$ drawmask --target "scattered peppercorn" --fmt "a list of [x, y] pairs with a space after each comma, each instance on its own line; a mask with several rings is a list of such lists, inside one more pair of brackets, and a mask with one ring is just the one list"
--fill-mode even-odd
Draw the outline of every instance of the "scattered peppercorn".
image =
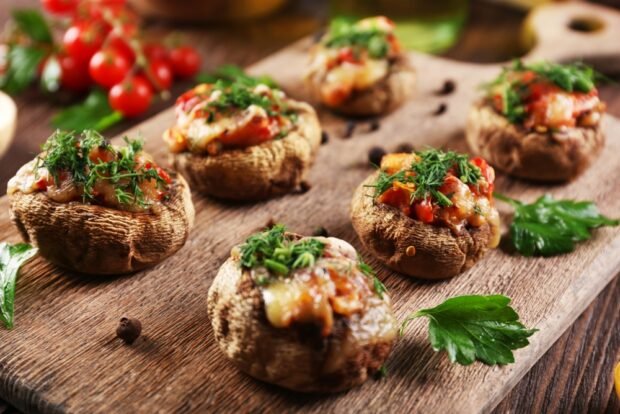
[[116, 330], [116, 335], [121, 339], [127, 344], [131, 345], [141, 334], [142, 326], [140, 321], [134, 318], [122, 317], [120, 320]]
[[381, 164], [382, 157], [386, 155], [386, 151], [383, 148], [375, 146], [370, 149], [368, 153], [368, 159], [371, 165], [378, 166]]
[[400, 153], [410, 153], [414, 151], [414, 147], [410, 144], [405, 142], [400, 144], [396, 147], [395, 152]]
[[348, 121], [346, 124], [343, 136], [343, 138], [350, 138], [353, 134], [356, 127], [356, 123], [353, 121]]
[[434, 116], [438, 116], [446, 112], [447, 108], [447, 104], [443, 103], [440, 103], [440, 104], [437, 108], [433, 113]]
[[311, 188], [312, 187], [310, 183], [306, 181], [302, 181], [299, 187], [300, 193], [304, 193], [308, 192]]
[[380, 124], [378, 119], [374, 119], [370, 121], [369, 127], [369, 131], [371, 132], [376, 131], [380, 129]]
[[316, 228], [312, 234], [312, 236], [319, 237], [329, 237], [329, 234], [326, 228], [321, 226], [321, 227]]
[[266, 229], [270, 229], [274, 227], [277, 224], [273, 217], [271, 217], [266, 223], [264, 227]]
[[323, 131], [322, 130], [321, 137], [321, 145], [323, 145], [327, 144], [329, 140], [329, 136], [327, 132]]
[[444, 83], [441, 89], [437, 91], [437, 95], [448, 95], [454, 92], [456, 88], [456, 84], [453, 80], [447, 79]]

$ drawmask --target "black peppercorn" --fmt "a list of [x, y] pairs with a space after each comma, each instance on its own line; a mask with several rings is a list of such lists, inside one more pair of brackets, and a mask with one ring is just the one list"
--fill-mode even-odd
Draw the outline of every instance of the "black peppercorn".
[[310, 190], [312, 186], [311, 185], [310, 183], [306, 181], [302, 181], [300, 184], [299, 189], [301, 193], [305, 193]]
[[410, 144], [405, 142], [400, 144], [396, 147], [395, 152], [400, 153], [410, 153], [414, 151], [414, 147]]
[[370, 149], [368, 153], [368, 159], [371, 164], [376, 166], [380, 166], [383, 156], [386, 155], [386, 151], [383, 148], [374, 146]]
[[329, 140], [329, 136], [327, 132], [323, 131], [322, 130], [321, 137], [321, 145], [323, 145], [327, 144]]
[[437, 91], [437, 95], [446, 95], [450, 94], [454, 92], [456, 88], [456, 84], [452, 79], [451, 81], [450, 79], [445, 81], [441, 89]]
[[321, 227], [316, 228], [312, 234], [312, 236], [319, 237], [329, 237], [329, 234], [326, 228], [324, 227], [321, 226]]
[[116, 335], [126, 343], [131, 345], [136, 339], [140, 336], [142, 328], [140, 321], [134, 318], [122, 317], [120, 320], [116, 330]]
[[376, 131], [380, 129], [380, 123], [378, 119], [374, 119], [370, 121], [369, 127], [369, 131], [371, 132]]
[[343, 138], [350, 138], [353, 134], [356, 127], [356, 123], [353, 121], [348, 121], [346, 124], [343, 136]]
[[446, 112], [447, 108], [447, 104], [443, 103], [440, 103], [440, 104], [437, 108], [433, 113], [434, 116], [438, 116]]

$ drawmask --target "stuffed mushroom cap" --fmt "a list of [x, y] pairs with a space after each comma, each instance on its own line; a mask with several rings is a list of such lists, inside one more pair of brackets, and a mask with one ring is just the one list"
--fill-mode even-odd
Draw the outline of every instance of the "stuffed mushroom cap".
[[[397, 334], [397, 322], [392, 312], [389, 297], [382, 286], [358, 259], [354, 248], [344, 241], [333, 238], [306, 238], [285, 234], [284, 249], [310, 243], [321, 246], [321, 251], [305, 267], [291, 268], [291, 273], [279, 274], [259, 263], [251, 269], [243, 265], [248, 258], [247, 247], [251, 240], [233, 249], [231, 256], [221, 267], [209, 291], [208, 310], [216, 340], [224, 354], [242, 370], [254, 378], [297, 391], [308, 392], [337, 392], [361, 384], [381, 367], [389, 354]], [[276, 227], [269, 234], [280, 231]]]
[[[135, 141], [129, 142], [130, 147], [119, 149], [110, 145], [98, 134], [86, 131], [84, 139], [80, 140], [72, 133], [57, 132], [48, 142], [43, 153], [20, 169], [8, 186], [11, 219], [25, 241], [37, 246], [42, 257], [59, 266], [81, 273], [97, 275], [107, 275], [129, 273], [155, 265], [174, 253], [184, 245], [194, 221], [194, 210], [188, 185], [182, 176], [166, 172], [157, 166]], [[107, 180], [93, 180], [92, 185], [87, 183], [88, 173], [80, 178], [77, 170], [54, 168], [81, 159], [81, 154], [89, 158], [91, 169], [96, 163], [99, 174], [107, 175], [120, 165], [131, 166], [137, 180], [129, 182], [123, 179], [114, 184]], [[67, 151], [76, 146], [84, 149], [84, 153]], [[134, 184], [139, 190], [132, 194]], [[140, 195], [138, 199], [132, 199], [136, 194]], [[124, 175], [130, 171], [120, 170]]]
[[[467, 121], [466, 136], [469, 145], [473, 151], [485, 158], [494, 166], [510, 175], [535, 181], [552, 182], [568, 181], [580, 175], [600, 153], [605, 140], [601, 124], [606, 105], [601, 102], [594, 84], [595, 76], [592, 70], [582, 65], [564, 65], [545, 63], [529, 64], [516, 63], [508, 68], [491, 84], [486, 97], [473, 105]], [[571, 78], [557, 76], [570, 72]]]
[[[351, 217], [353, 226], [364, 246], [384, 264], [397, 272], [414, 277], [433, 280], [451, 278], [472, 267], [488, 250], [499, 245], [499, 215], [492, 202], [493, 175], [492, 168], [479, 159], [474, 159], [475, 167], [469, 171], [481, 171], [474, 176], [475, 182], [466, 184], [447, 168], [443, 184], [436, 190], [446, 197], [440, 206], [436, 198], [426, 195], [420, 200], [416, 194], [415, 174], [408, 169], [412, 163], [425, 163], [426, 154], [439, 154], [443, 160], [446, 153], [430, 150], [417, 154], [391, 154], [384, 157], [381, 170], [370, 175], [355, 191], [351, 206]], [[466, 159], [454, 153], [448, 153], [462, 161]], [[422, 175], [421, 167], [416, 174]]]
[[299, 188], [315, 158], [321, 139], [321, 128], [315, 111], [310, 105], [289, 98], [281, 91], [264, 85], [229, 87], [203, 84], [196, 87], [179, 98], [177, 102], [177, 124], [164, 133], [164, 140], [170, 145], [172, 167], [187, 177], [193, 189], [207, 195], [229, 200], [260, 200], [288, 193]]
[[384, 16], [364, 19], [352, 25], [341, 23], [331, 27], [327, 34], [311, 49], [310, 66], [305, 78], [307, 86], [316, 101], [341, 114], [352, 116], [375, 116], [387, 113], [399, 106], [410, 96], [414, 89], [416, 76], [394, 33], [394, 23]]

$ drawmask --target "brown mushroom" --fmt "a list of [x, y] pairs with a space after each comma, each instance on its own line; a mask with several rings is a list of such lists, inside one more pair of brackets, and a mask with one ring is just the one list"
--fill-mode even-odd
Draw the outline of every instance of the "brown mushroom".
[[469, 114], [466, 130], [466, 135], [469, 146], [476, 153], [487, 159], [492, 165], [512, 176], [544, 182], [559, 182], [573, 179], [582, 173], [599, 154], [604, 144], [605, 138], [599, 123], [591, 127], [574, 127], [561, 131], [527, 130], [523, 127], [511, 123], [488, 103], [481, 101], [474, 105]]
[[389, 268], [406, 275], [431, 280], [451, 278], [473, 266], [498, 239], [500, 229], [485, 223], [478, 227], [463, 226], [460, 231], [456, 232], [446, 227], [429, 224], [410, 218], [394, 207], [375, 201], [373, 186], [377, 179], [379, 171], [367, 178], [357, 189], [354, 194], [351, 207], [351, 217], [353, 225], [364, 246]]
[[297, 101], [292, 106], [299, 112], [295, 128], [281, 139], [274, 139], [260, 144], [238, 149], [226, 149], [215, 155], [197, 154], [186, 152], [171, 154], [172, 166], [188, 179], [193, 189], [205, 194], [224, 199], [239, 200], [260, 200], [284, 194], [296, 189], [300, 186], [312, 164], [321, 142], [321, 128], [316, 114], [312, 106]]
[[[397, 331], [397, 322], [392, 312], [389, 298], [385, 292], [380, 296], [371, 292], [361, 296], [363, 308], [348, 315], [339, 314], [336, 310], [337, 299], [313, 298], [313, 303], [322, 303], [320, 315], [325, 315], [325, 322], [316, 319], [316, 315], [301, 303], [293, 314], [297, 316], [294, 321], [283, 326], [273, 326], [274, 315], [291, 313], [274, 311], [273, 306], [281, 306], [287, 309], [286, 305], [308, 294], [307, 285], [315, 277], [327, 277], [325, 260], [342, 264], [344, 269], [356, 269], [357, 253], [348, 243], [338, 239], [319, 237], [318, 239], [333, 247], [329, 258], [319, 259], [312, 268], [298, 269], [288, 277], [276, 279], [269, 283], [258, 283], [253, 269], [242, 268], [238, 248], [233, 249], [232, 256], [221, 267], [209, 291], [208, 298], [208, 310], [216, 340], [224, 354], [244, 372], [260, 380], [298, 391], [307, 392], [334, 392], [344, 390], [360, 384], [380, 369], [391, 350]], [[372, 281], [365, 281], [368, 277], [354, 270], [354, 285], [363, 279], [361, 286], [367, 293], [372, 287]], [[328, 322], [330, 327], [325, 331]]]
[[25, 193], [18, 191], [9, 194], [11, 220], [15, 224], [24, 240], [38, 247], [40, 255], [55, 264], [82, 273], [104, 275], [129, 273], [155, 265], [176, 252], [184, 245], [194, 221], [194, 210], [188, 185], [182, 176], [177, 176], [170, 188], [169, 199], [163, 201], [153, 208], [151, 212], [130, 212], [102, 206], [75, 202], [62, 203], [51, 200], [44, 192]]

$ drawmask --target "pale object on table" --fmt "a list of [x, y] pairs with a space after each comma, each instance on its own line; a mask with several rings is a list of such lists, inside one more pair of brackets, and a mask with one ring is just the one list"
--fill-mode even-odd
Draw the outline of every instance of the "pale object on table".
[[0, 158], [6, 152], [13, 137], [15, 129], [17, 114], [17, 108], [12, 98], [0, 91]]

